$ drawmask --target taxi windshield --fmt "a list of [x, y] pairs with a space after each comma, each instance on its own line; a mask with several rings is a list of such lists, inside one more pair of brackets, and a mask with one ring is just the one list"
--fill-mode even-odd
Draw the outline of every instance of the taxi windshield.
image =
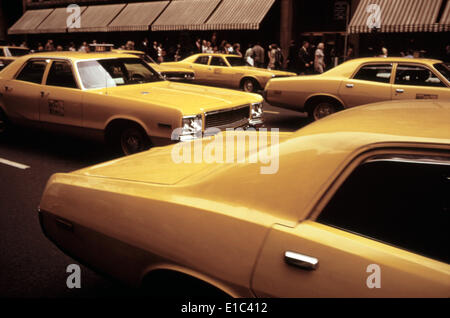
[[79, 62], [77, 66], [84, 88], [89, 89], [95, 89], [128, 85], [140, 84], [163, 81], [164, 80], [160, 75], [144, 62], [140, 59], [136, 58], [115, 58], [113, 59], [92, 60]]
[[246, 64], [245, 60], [243, 58], [239, 57], [229, 57], [225, 58], [227, 59], [229, 63], [232, 67], [241, 66], [245, 66]]

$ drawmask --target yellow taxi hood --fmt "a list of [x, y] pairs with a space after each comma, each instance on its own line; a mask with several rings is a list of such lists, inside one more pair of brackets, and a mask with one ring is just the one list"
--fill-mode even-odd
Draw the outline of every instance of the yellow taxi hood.
[[211, 87], [178, 83], [166, 81], [160, 81], [162, 82], [134, 85], [119, 86], [106, 89], [109, 96], [115, 96], [152, 104], [164, 105], [166, 107], [177, 109], [185, 115], [192, 115], [204, 112], [239, 106], [263, 101], [262, 96], [242, 92]]
[[[259, 150], [259, 133], [254, 131], [237, 132], [223, 132], [213, 137], [209, 137], [189, 142], [179, 143], [169, 146], [158, 148], [154, 148], [148, 151], [97, 165], [73, 172], [75, 174], [94, 177], [166, 185], [174, 185], [186, 179], [190, 179], [195, 175], [194, 181], [199, 181], [219, 170], [226, 169], [239, 164], [237, 159], [238, 150], [245, 150], [245, 159], [248, 164], [249, 156]], [[265, 149], [273, 143], [280, 143], [290, 138], [293, 133], [278, 133], [276, 139], [272, 138], [269, 131], [265, 137], [266, 139]], [[215, 151], [209, 152], [208, 145], [213, 146], [216, 141], [223, 150], [220, 154], [223, 162], [217, 159]], [[237, 135], [245, 135], [245, 145], [239, 144]], [[234, 155], [234, 160], [227, 161], [227, 152]], [[250, 142], [250, 136], [255, 136], [254, 142]], [[202, 158], [198, 158], [198, 149], [200, 149]], [[231, 137], [234, 142], [229, 142]], [[208, 158], [206, 154], [212, 154]], [[213, 158], [213, 160], [206, 159]]]

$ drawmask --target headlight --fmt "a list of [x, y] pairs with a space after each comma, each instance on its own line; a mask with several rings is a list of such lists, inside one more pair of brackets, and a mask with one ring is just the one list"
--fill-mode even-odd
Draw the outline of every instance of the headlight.
[[251, 119], [258, 119], [263, 117], [263, 103], [253, 103], [251, 109]]
[[180, 136], [180, 140], [187, 140], [191, 139], [200, 138], [202, 137], [202, 127], [203, 129], [202, 120], [202, 115], [195, 115], [193, 116], [189, 116], [183, 117], [182, 122], [181, 132]]

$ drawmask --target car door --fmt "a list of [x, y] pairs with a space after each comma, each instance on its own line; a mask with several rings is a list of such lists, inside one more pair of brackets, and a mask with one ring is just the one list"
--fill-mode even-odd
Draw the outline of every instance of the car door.
[[366, 64], [362, 65], [352, 78], [343, 81], [339, 89], [339, 94], [344, 103], [347, 107], [351, 107], [382, 101], [391, 100], [391, 77], [393, 66], [391, 63], [378, 63], [376, 64]]
[[48, 61], [44, 59], [31, 59], [26, 62], [14, 79], [8, 80], [5, 81], [1, 90], [3, 90], [6, 109], [9, 116], [14, 120], [22, 122], [27, 121], [39, 121], [39, 104], [41, 99], [42, 85], [43, 78], [48, 64]]
[[205, 84], [209, 83], [210, 77], [209, 78], [210, 73], [209, 68], [208, 62], [209, 63], [210, 56], [199, 56], [190, 66], [190, 68], [194, 70], [195, 74], [195, 82], [203, 84]]
[[399, 63], [396, 68], [395, 82], [392, 87], [392, 97], [394, 100], [407, 99], [450, 99], [450, 89], [431, 69], [424, 65], [420, 65], [415, 63]]
[[211, 83], [215, 85], [222, 86], [226, 86], [230, 87], [232, 82], [232, 68], [228, 66], [226, 62], [223, 57], [217, 56], [213, 56], [210, 61], [210, 70], [209, 68], [210, 73]]
[[41, 99], [39, 112], [40, 114], [40, 121], [44, 123], [76, 127], [82, 127], [82, 91], [79, 87], [71, 62], [64, 60], [52, 60], [45, 82], [41, 92]]
[[309, 220], [299, 223], [296, 227], [274, 226], [268, 236], [259, 258], [254, 274], [252, 288], [257, 296], [294, 297], [450, 297], [449, 233], [450, 156], [447, 151], [445, 157], [432, 155], [404, 156], [395, 154], [369, 158], [337, 182], [316, 208]]

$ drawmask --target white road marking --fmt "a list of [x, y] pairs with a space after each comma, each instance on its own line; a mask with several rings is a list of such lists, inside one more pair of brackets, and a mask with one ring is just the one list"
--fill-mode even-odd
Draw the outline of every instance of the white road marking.
[[270, 111], [264, 111], [264, 113], [273, 114], [280, 114], [280, 112]]
[[24, 170], [30, 168], [30, 166], [29, 166], [15, 162], [11, 161], [6, 159], [0, 158], [0, 163], [14, 167], [20, 169]]

